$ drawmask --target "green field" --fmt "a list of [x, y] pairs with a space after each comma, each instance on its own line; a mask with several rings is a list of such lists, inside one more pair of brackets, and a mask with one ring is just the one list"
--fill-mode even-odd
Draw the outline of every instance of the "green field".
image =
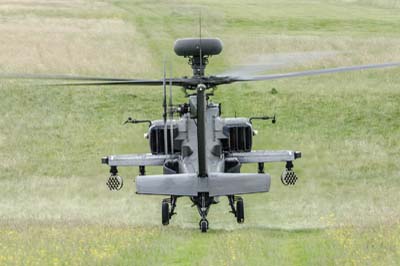
[[[209, 215], [210, 229], [206, 235], [198, 231], [198, 214], [188, 199], [179, 199], [176, 214], [168, 227], [161, 226], [161, 196], [136, 196], [134, 179], [139, 169], [121, 168], [119, 173], [125, 177], [125, 187], [119, 192], [110, 192], [105, 185], [109, 169], [99, 162], [104, 155], [148, 152], [148, 143], [142, 137], [147, 125], [122, 126], [128, 115], [138, 119], [161, 119], [162, 88], [138, 87], [48, 87], [39, 82], [0, 79], [0, 265], [400, 265], [400, 68], [394, 68], [283, 80], [220, 86], [212, 101], [223, 103], [223, 117], [277, 114], [277, 124], [254, 122], [259, 133], [254, 140], [254, 149], [289, 149], [302, 151], [304, 157], [294, 163], [300, 179], [295, 188], [281, 185], [279, 178], [285, 164], [266, 164], [266, 169], [273, 177], [270, 193], [244, 196], [246, 219], [244, 224], [238, 225], [229, 210], [226, 198], [211, 208]], [[185, 59], [174, 56], [173, 43], [176, 38], [198, 36], [198, 14], [202, 14], [203, 36], [218, 37], [225, 43], [222, 55], [211, 58], [207, 74], [219, 73], [231, 66], [252, 62], [263, 63], [268, 54], [310, 51], [339, 51], [334, 57], [299, 64], [285, 71], [385, 62], [400, 62], [400, 2], [396, 0], [261, 1], [187, 1], [76, 0], [70, 1], [21, 0], [0, 2], [0, 73], [60, 73], [102, 76], [161, 78], [163, 57], [172, 62], [175, 76], [191, 75], [191, 70]], [[174, 88], [174, 102], [186, 101], [180, 88]], [[256, 172], [257, 165], [243, 167], [244, 172]], [[161, 173], [159, 168], [148, 168], [148, 173]]]

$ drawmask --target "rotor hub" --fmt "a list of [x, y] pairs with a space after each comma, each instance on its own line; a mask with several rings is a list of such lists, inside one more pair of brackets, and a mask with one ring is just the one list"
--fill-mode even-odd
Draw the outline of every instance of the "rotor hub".
[[175, 53], [179, 56], [188, 57], [189, 59], [189, 63], [192, 67], [194, 76], [199, 77], [204, 76], [204, 70], [208, 62], [208, 58], [213, 55], [217, 55], [221, 53], [223, 45], [220, 39], [216, 38], [187, 38], [183, 39], [179, 39], [175, 41], [174, 48]]

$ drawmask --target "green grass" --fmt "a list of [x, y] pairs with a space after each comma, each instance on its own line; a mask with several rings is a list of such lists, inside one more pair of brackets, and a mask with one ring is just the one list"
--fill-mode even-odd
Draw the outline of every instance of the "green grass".
[[[220, 86], [212, 100], [222, 103], [224, 117], [277, 114], [277, 124], [254, 122], [259, 134], [254, 140], [254, 149], [290, 149], [303, 151], [303, 158], [295, 162], [295, 169], [300, 177], [299, 183], [293, 188], [283, 187], [278, 180], [284, 164], [265, 165], [273, 177], [270, 193], [245, 196], [246, 222], [239, 226], [229, 212], [226, 198], [210, 209], [209, 219], [211, 228], [208, 234], [199, 234], [197, 213], [187, 198], [178, 200], [178, 213], [167, 228], [160, 225], [160, 196], [136, 196], [134, 181], [139, 169], [121, 168], [120, 172], [125, 178], [125, 187], [118, 193], [109, 192], [105, 185], [109, 169], [99, 163], [103, 155], [148, 152], [148, 143], [142, 137], [147, 125], [121, 125], [127, 117], [161, 119], [161, 88], [129, 87], [91, 88], [47, 87], [38, 82], [0, 81], [0, 265], [259, 265], [397, 265], [400, 260], [399, 194], [400, 170], [398, 159], [400, 152], [400, 68], [265, 82]], [[248, 63], [256, 55], [305, 51], [344, 51], [335, 57], [300, 65], [288, 70], [395, 61], [400, 62], [399, 7], [398, 1], [254, 1], [247, 3], [224, 1], [169, 2], [109, 1], [101, 2], [79, 0], [66, 3], [41, 1], [0, 3], [0, 68], [2, 72], [51, 73], [160, 78], [164, 56], [172, 62], [175, 76], [190, 75], [190, 69], [185, 59], [174, 56], [172, 48], [175, 38], [198, 35], [198, 13], [202, 11], [204, 36], [219, 36], [225, 44], [222, 55], [210, 58], [208, 73], [219, 73], [231, 65]], [[180, 89], [174, 88], [175, 103], [186, 101]], [[256, 164], [243, 167], [246, 172], [256, 172]], [[159, 168], [148, 168], [148, 173], [161, 173]]]
[[266, 264], [281, 265], [367, 265], [377, 261], [381, 265], [391, 264], [395, 265], [399, 258], [399, 250], [400, 244], [397, 236], [400, 232], [400, 227], [371, 228], [366, 231], [358, 229], [312, 230], [293, 230], [289, 231], [277, 229], [242, 229], [234, 231], [218, 230], [211, 230], [206, 234], [200, 234], [195, 231], [172, 226], [171, 228], [132, 226], [121, 225], [117, 227], [93, 225], [62, 225], [54, 224], [50, 225], [45, 224], [9, 226], [1, 229], [0, 260], [2, 264], [11, 262], [22, 265], [64, 264], [81, 265], [95, 264], [110, 265], [216, 265], [262, 265]]

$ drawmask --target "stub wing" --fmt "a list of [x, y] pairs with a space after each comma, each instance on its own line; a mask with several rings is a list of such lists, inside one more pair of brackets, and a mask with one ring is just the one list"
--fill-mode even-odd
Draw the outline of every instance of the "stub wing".
[[[116, 155], [112, 155], [102, 158], [102, 163], [107, 164], [111, 166], [159, 166], [163, 165], [166, 160], [171, 159], [176, 159], [180, 156], [176, 155], [154, 155], [149, 153], [147, 154], [136, 154]], [[228, 158], [237, 158], [240, 163], [277, 162], [283, 162], [292, 161], [296, 159], [301, 158], [301, 152], [297, 151], [284, 150], [280, 151], [275, 151], [261, 150], [263, 151], [241, 152], [231, 153], [225, 157]]]
[[229, 158], [236, 158], [238, 159], [240, 163], [258, 163], [279, 162], [287, 162], [292, 161], [296, 159], [301, 158], [301, 152], [297, 151], [284, 150], [280, 151], [275, 151], [261, 150], [263, 151], [242, 152], [236, 153], [232, 153], [227, 156]]
[[[184, 196], [197, 196], [200, 192], [205, 192], [212, 196], [217, 196], [234, 195], [263, 192], [268, 192], [270, 186], [271, 178], [269, 174], [259, 173], [217, 173], [209, 173], [207, 177], [203, 178], [199, 178], [197, 173], [185, 173], [157, 175], [140, 175], [136, 177], [136, 193], [141, 194], [167, 195]], [[128, 154], [126, 155], [111, 155], [102, 159], [102, 163], [112, 166], [162, 166], [166, 160], [177, 159], [178, 155], [129, 154]], [[284, 150], [282, 151], [260, 151], [231, 153], [225, 158], [235, 158], [241, 163], [289, 162], [301, 157], [301, 152]]]
[[159, 166], [163, 165], [166, 160], [171, 159], [175, 159], [179, 157], [176, 155], [155, 155], [148, 153], [150, 154], [136, 154], [116, 155], [112, 155], [105, 157], [102, 158], [102, 162], [103, 164], [107, 164], [111, 166]]

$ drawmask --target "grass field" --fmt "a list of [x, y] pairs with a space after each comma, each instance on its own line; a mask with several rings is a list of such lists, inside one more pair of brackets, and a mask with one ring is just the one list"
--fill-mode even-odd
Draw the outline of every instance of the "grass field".
[[[198, 214], [187, 198], [178, 201], [177, 214], [168, 227], [161, 226], [160, 207], [161, 197], [135, 195], [134, 179], [139, 169], [121, 168], [120, 172], [125, 178], [125, 187], [119, 193], [109, 192], [105, 185], [109, 169], [99, 163], [103, 155], [148, 152], [148, 144], [142, 137], [147, 125], [123, 126], [122, 122], [128, 117], [154, 119], [161, 118], [162, 89], [141, 87], [61, 88], [41, 86], [39, 82], [0, 80], [0, 265], [399, 265], [400, 261], [400, 117], [400, 68], [245, 84], [221, 86], [212, 100], [223, 103], [223, 116], [247, 116], [277, 113], [277, 124], [257, 122], [255, 126], [259, 133], [254, 142], [254, 149], [290, 149], [303, 151], [303, 158], [294, 164], [300, 179], [295, 187], [283, 187], [278, 180], [284, 164], [265, 165], [273, 177], [270, 193], [245, 196], [246, 223], [238, 225], [229, 212], [227, 199], [210, 209], [209, 219], [211, 228], [206, 235], [198, 231]], [[225, 43], [223, 54], [210, 59], [208, 74], [221, 72], [231, 65], [246, 64], [258, 57], [259, 64], [268, 54], [310, 51], [340, 51], [336, 56], [301, 64], [287, 70], [385, 62], [400, 62], [400, 3], [396, 0], [260, 1], [181, 1], [75, 0], [71, 1], [13, 0], [0, 2], [0, 72], [70, 74], [158, 78], [162, 76], [162, 63], [164, 56], [173, 63], [175, 76], [191, 75], [185, 59], [174, 56], [172, 46], [176, 38], [198, 36], [198, 13], [202, 12], [204, 36], [218, 36]], [[175, 103], [186, 101], [178, 87], [174, 96]], [[245, 172], [256, 172], [256, 164], [244, 167]], [[147, 173], [159, 173], [160, 169], [151, 167]], [[270, 93], [274, 87], [278, 93]]]

